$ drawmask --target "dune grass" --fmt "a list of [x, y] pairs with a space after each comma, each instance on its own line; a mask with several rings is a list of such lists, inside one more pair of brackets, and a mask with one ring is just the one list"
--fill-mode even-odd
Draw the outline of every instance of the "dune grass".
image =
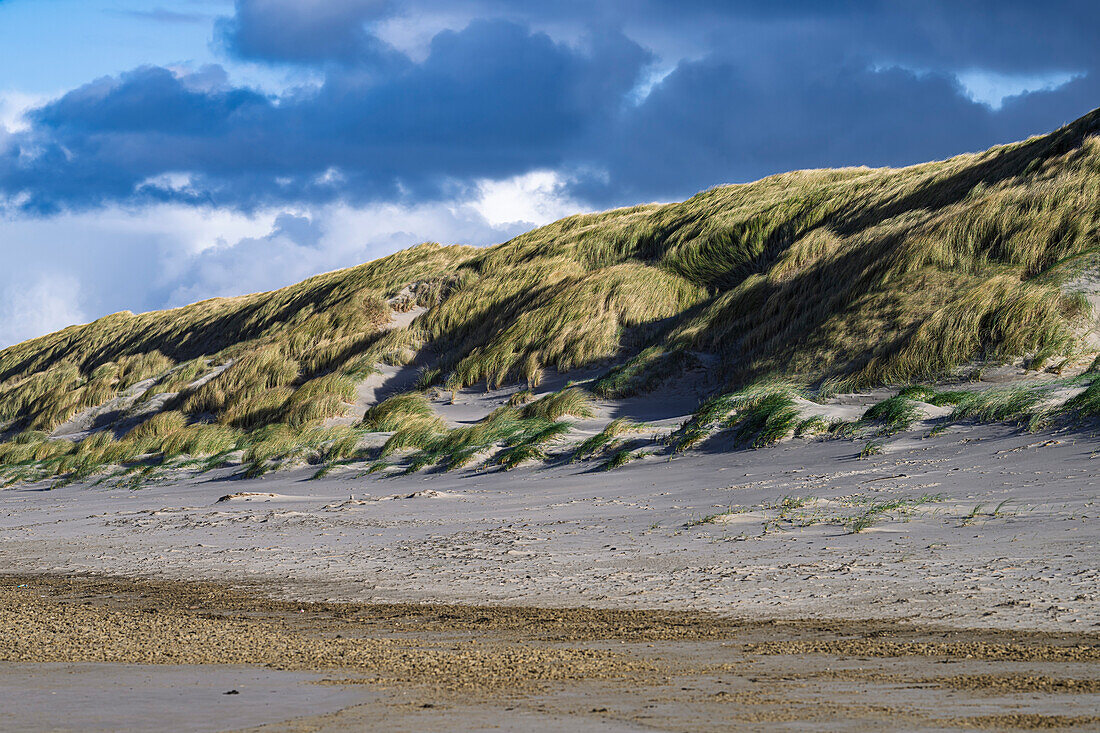
[[1066, 402], [1062, 407], [1063, 411], [1079, 419], [1087, 419], [1100, 418], [1100, 375], [1097, 375], [1083, 391]]
[[[503, 405], [473, 425], [446, 430], [439, 419], [422, 396], [403, 395], [390, 399], [378, 406], [377, 414], [387, 419], [393, 414], [396, 431], [382, 447], [381, 456], [385, 457], [402, 449], [418, 449], [409, 459], [406, 472], [414, 472], [430, 466], [439, 466], [448, 471], [468, 465], [477, 455], [499, 450], [489, 461], [509, 470], [526, 461], [546, 458], [546, 446], [565, 436], [571, 429], [570, 423], [560, 419], [567, 416], [583, 417], [594, 414], [590, 399], [579, 389], [568, 388], [521, 405]], [[368, 413], [368, 420], [383, 419], [372, 416], [373, 408]]]
[[920, 416], [920, 410], [917, 404], [908, 395], [900, 394], [875, 404], [866, 410], [861, 420], [865, 422], [881, 423], [883, 427], [883, 432], [888, 434], [908, 430]]
[[950, 417], [951, 421], [971, 420], [977, 422], [998, 422], [1022, 424], [1032, 428], [1039, 427], [1044, 421], [1046, 412], [1040, 408], [1047, 391], [1040, 387], [1015, 387], [1013, 388], [994, 388], [970, 394], [960, 399]]
[[593, 457], [615, 445], [619, 436], [642, 429], [643, 425], [633, 422], [626, 418], [617, 418], [608, 423], [599, 433], [584, 440], [573, 453], [572, 460], [577, 461]]
[[543, 397], [524, 405], [521, 410], [521, 415], [526, 419], [537, 418], [548, 420], [556, 420], [562, 417], [569, 416], [583, 418], [592, 417], [596, 412], [590, 399], [581, 389], [570, 387]]
[[735, 392], [717, 396], [705, 402], [690, 419], [673, 432], [669, 439], [674, 452], [682, 452], [695, 446], [718, 429], [730, 431], [737, 442], [755, 448], [767, 446], [793, 434], [801, 422], [793, 398], [800, 393], [794, 386], [782, 382], [766, 381]]
[[[277, 424], [304, 431], [342, 413], [353, 384], [380, 364], [432, 363], [423, 387], [439, 383], [449, 389], [520, 382], [536, 387], [547, 371], [604, 364], [607, 372], [591, 386], [599, 396], [620, 397], [654, 389], [689, 366], [705, 366], [727, 394], [749, 385], [778, 380], [848, 389], [932, 381], [974, 362], [1028, 358], [1034, 365], [1076, 355], [1088, 301], [1065, 284], [1100, 251], [1100, 109], [1050, 134], [942, 161], [895, 169], [855, 168], [790, 172], [747, 184], [716, 187], [680, 203], [638, 206], [568, 217], [487, 249], [423, 244], [353, 268], [319, 275], [288, 288], [143, 314], [120, 313], [0, 350], [0, 426], [8, 437], [29, 430], [52, 431], [85, 409], [105, 404], [145, 380], [155, 380], [144, 394], [179, 393], [168, 407], [198, 421], [249, 432]], [[781, 397], [769, 396], [726, 426], [750, 444], [765, 444], [798, 427]], [[718, 402], [716, 416], [698, 415], [675, 437], [678, 450], [694, 445], [730, 416], [734, 406]], [[423, 311], [411, 327], [386, 331], [394, 310], [386, 303], [404, 290]], [[1013, 405], [980, 407], [970, 397], [958, 414], [1015, 414]], [[405, 445], [435, 439], [423, 425], [405, 435]], [[187, 386], [224, 363], [230, 368], [195, 390]], [[1095, 409], [1080, 400], [1076, 415]]]
[[375, 432], [392, 432], [407, 426], [410, 421], [431, 423], [440, 429], [444, 427], [443, 420], [437, 416], [426, 397], [422, 393], [411, 392], [394, 395], [369, 408], [366, 412], [362, 421], [363, 426]]

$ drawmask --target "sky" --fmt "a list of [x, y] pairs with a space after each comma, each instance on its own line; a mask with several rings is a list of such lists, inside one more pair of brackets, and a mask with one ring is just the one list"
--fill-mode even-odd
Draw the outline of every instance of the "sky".
[[715, 185], [750, 181], [787, 170], [842, 165], [897, 166], [951, 156], [1049, 131], [1100, 105], [1100, 4], [1092, 0], [969, 0], [587, 0], [0, 0], [0, 347], [120, 310], [143, 311], [285, 286], [316, 273], [357, 264], [423, 241], [487, 245], [569, 214], [649, 201], [681, 200]]

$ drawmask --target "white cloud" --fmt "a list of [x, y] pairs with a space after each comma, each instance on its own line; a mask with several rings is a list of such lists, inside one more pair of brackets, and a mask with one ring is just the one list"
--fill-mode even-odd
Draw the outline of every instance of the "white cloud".
[[25, 117], [26, 113], [31, 109], [41, 105], [50, 99], [49, 95], [32, 94], [15, 90], [0, 91], [0, 128], [4, 128], [11, 133], [27, 130], [30, 126]]
[[[481, 180], [470, 193], [454, 200], [413, 205], [386, 203], [355, 207], [344, 204], [262, 210], [249, 215], [229, 210], [161, 204], [138, 210], [113, 207], [93, 212], [69, 213], [44, 219], [25, 217], [0, 219], [0, 289], [6, 305], [0, 310], [0, 348], [72, 323], [122, 310], [140, 311], [182, 305], [202, 299], [267, 290], [295, 283], [313, 274], [358, 264], [424, 241], [481, 245], [500, 243], [530, 228], [585, 209], [564, 191], [568, 179], [552, 171], [537, 171], [505, 180]], [[157, 182], [168, 185], [187, 185], [182, 175]]]
[[9, 283], [0, 290], [0, 345], [16, 343], [87, 320], [79, 305], [80, 295], [79, 281], [71, 275], [46, 272], [24, 281]]
[[585, 206], [568, 196], [565, 189], [569, 181], [556, 171], [548, 170], [537, 170], [506, 179], [496, 180], [483, 179], [477, 182], [478, 198], [470, 204], [486, 221], [495, 226], [522, 223], [538, 226], [584, 210]]
[[973, 69], [956, 73], [956, 77], [965, 94], [973, 101], [984, 104], [994, 111], [1000, 109], [1005, 99], [1022, 94], [1054, 90], [1075, 79], [1082, 77], [1084, 73], [1062, 72], [1052, 72], [1040, 74], [1003, 74], [981, 69]]

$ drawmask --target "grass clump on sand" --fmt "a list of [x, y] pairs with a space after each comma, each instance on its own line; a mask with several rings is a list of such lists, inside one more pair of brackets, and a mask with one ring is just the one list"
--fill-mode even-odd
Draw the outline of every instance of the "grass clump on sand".
[[542, 460], [546, 458], [545, 445], [563, 437], [571, 430], [569, 422], [559, 421], [547, 422], [538, 417], [532, 421], [537, 424], [526, 426], [521, 435], [497, 455], [494, 460], [506, 470], [510, 470], [529, 460]]
[[892, 513], [896, 513], [907, 519], [922, 505], [944, 500], [944, 494], [925, 494], [918, 497], [911, 497], [889, 500], [879, 500], [871, 501], [867, 509], [850, 519], [847, 524], [849, 532], [855, 534], [870, 528], [881, 518]]
[[1089, 379], [1088, 385], [1084, 390], [1067, 401], [1060, 409], [1062, 413], [1071, 415], [1078, 419], [1091, 419], [1100, 417], [1100, 370], [1098, 366], [1100, 362], [1100, 356], [1090, 368], [1085, 377]]
[[381, 452], [383, 457], [399, 449], [418, 448], [418, 452], [411, 456], [406, 471], [412, 472], [437, 464], [447, 470], [464, 467], [477, 455], [499, 446], [501, 450], [491, 461], [509, 470], [528, 460], [545, 458], [547, 445], [563, 437], [571, 428], [570, 423], [559, 419], [566, 416], [587, 416], [593, 414], [591, 402], [580, 390], [569, 388], [520, 406], [506, 405], [497, 409], [475, 424], [444, 431], [435, 426], [427, 427], [413, 419], [412, 427], [399, 429], [384, 445]]
[[994, 388], [972, 393], [960, 399], [950, 417], [950, 421], [971, 420], [978, 422], [1002, 422], [1020, 424], [1033, 428], [1040, 426], [1046, 420], [1046, 411], [1040, 408], [1047, 391], [1040, 387], [1017, 387], [1015, 388]]
[[626, 418], [618, 418], [613, 420], [598, 433], [582, 442], [573, 453], [572, 461], [583, 460], [591, 457], [615, 445], [619, 436], [624, 434], [642, 429], [643, 425], [631, 421]]
[[406, 426], [411, 422], [426, 422], [435, 425], [441, 430], [444, 426], [443, 421], [435, 412], [428, 400], [422, 393], [409, 392], [392, 396], [368, 409], [362, 421], [363, 427], [376, 432], [388, 432], [397, 431]]
[[899, 394], [875, 404], [866, 410], [861, 419], [863, 421], [883, 424], [883, 431], [888, 434], [904, 431], [909, 429], [920, 416], [919, 406], [907, 396]]
[[614, 367], [593, 383], [592, 391], [598, 396], [611, 399], [628, 397], [650, 391], [670, 376], [687, 368], [699, 361], [682, 350], [668, 351], [658, 346], [650, 346], [624, 363]]
[[590, 398], [583, 392], [576, 388], [569, 388], [548, 395], [524, 405], [521, 411], [522, 416], [527, 419], [538, 418], [549, 420], [556, 420], [565, 416], [585, 418], [594, 416], [595, 410]]
[[801, 422], [794, 398], [798, 393], [793, 387], [781, 383], [765, 382], [734, 393], [720, 395], [707, 401], [682, 425], [669, 438], [675, 452], [682, 452], [694, 446], [713, 433], [716, 428], [731, 431], [736, 441], [757, 448], [773, 444], [794, 433]]
[[330, 464], [356, 455], [359, 433], [356, 429], [346, 426], [327, 428], [313, 426], [297, 429], [285, 424], [280, 423], [263, 427], [248, 436], [248, 446], [244, 458], [245, 465], [244, 476], [252, 478], [288, 465], [295, 465], [304, 462]]
[[736, 408], [736, 412], [722, 424], [724, 428], [732, 430], [738, 442], [750, 444], [754, 449], [773, 444], [792, 434], [799, 423], [799, 414], [790, 393], [783, 391], [773, 391], [746, 397]]
[[[407, 472], [411, 472], [437, 464], [448, 470], [465, 466], [478, 454], [497, 445], [519, 440], [524, 432], [524, 420], [518, 409], [505, 406], [496, 410], [474, 425], [455, 428], [441, 434], [431, 434], [420, 447], [420, 451], [412, 456]], [[383, 447], [382, 456], [386, 455], [393, 449], [389, 440]], [[390, 441], [401, 436], [399, 431]]]
[[624, 448], [613, 453], [605, 463], [601, 466], [601, 470], [607, 471], [616, 469], [624, 466], [631, 461], [640, 459], [650, 454], [643, 452], [635, 452], [629, 448]]
[[800, 437], [816, 435], [830, 432], [831, 423], [823, 415], [812, 415], [799, 422], [795, 429], [794, 433], [795, 437]]

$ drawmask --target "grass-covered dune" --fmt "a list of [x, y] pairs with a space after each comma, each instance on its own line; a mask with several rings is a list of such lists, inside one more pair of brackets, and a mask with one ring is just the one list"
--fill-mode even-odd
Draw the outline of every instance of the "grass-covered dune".
[[[357, 383], [381, 362], [406, 363], [422, 355], [434, 365], [422, 380], [452, 387], [538, 380], [543, 369], [605, 364], [608, 372], [593, 387], [608, 398], [646, 391], [704, 351], [729, 390], [767, 378], [858, 387], [932, 380], [972, 360], [1025, 357], [1036, 363], [1065, 358], [1090, 359], [1081, 336], [1090, 324], [1089, 301], [1072, 285], [1100, 252], [1100, 115], [1100, 109], [1053, 133], [974, 154], [898, 169], [858, 168], [791, 172], [752, 183], [717, 187], [681, 203], [645, 205], [567, 218], [487, 249], [425, 244], [349, 269], [320, 275], [280, 290], [142, 314], [120, 313], [0, 350], [0, 429], [22, 441], [6, 443], [4, 462], [33, 449], [41, 460], [61, 450], [38, 440], [76, 415], [138, 389], [140, 401], [165, 400], [156, 425], [143, 424], [124, 454], [162, 450], [167, 441], [186, 454], [207, 439], [219, 447], [240, 446], [243, 434], [309, 430], [353, 401]], [[392, 312], [425, 308], [409, 328], [387, 329]]]

